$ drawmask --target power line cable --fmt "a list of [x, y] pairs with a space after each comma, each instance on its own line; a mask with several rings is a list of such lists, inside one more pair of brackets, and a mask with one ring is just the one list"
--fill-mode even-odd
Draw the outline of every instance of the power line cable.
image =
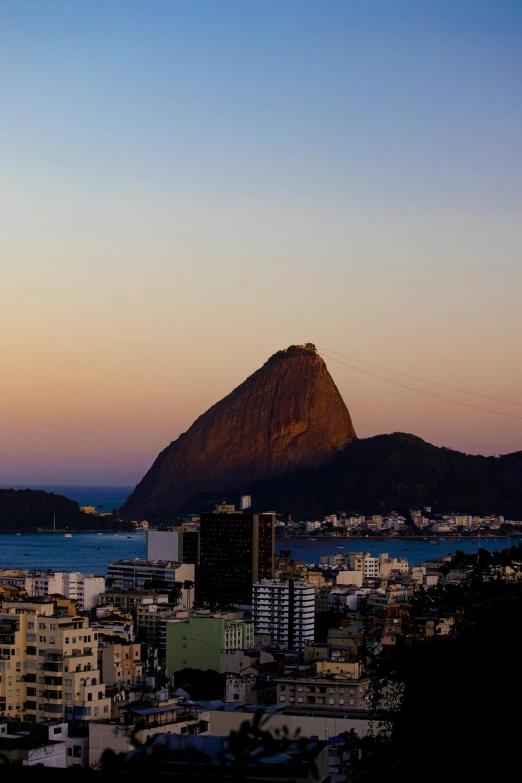
[[356, 362], [364, 364], [368, 366], [408, 378], [410, 378], [433, 385], [468, 394], [482, 398], [488, 399], [511, 405], [522, 406], [522, 403], [502, 399], [478, 393], [460, 388], [437, 382], [435, 382], [416, 376], [394, 370], [353, 357], [339, 353], [323, 347], [318, 346], [318, 349]]
[[[466, 403], [412, 387], [375, 374], [366, 370], [356, 367], [333, 357], [326, 357], [330, 360], [364, 374], [381, 380], [396, 386], [403, 388], [431, 397], [448, 402], [469, 408], [502, 416], [517, 419], [522, 421], [522, 416], [518, 416], [513, 414], [497, 411]], [[324, 351], [326, 349], [320, 349]]]

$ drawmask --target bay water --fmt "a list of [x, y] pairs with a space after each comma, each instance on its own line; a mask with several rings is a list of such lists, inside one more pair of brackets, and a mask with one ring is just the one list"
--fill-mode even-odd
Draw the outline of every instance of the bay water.
[[[146, 555], [146, 534], [142, 531], [128, 533], [73, 533], [69, 539], [60, 533], [0, 534], [0, 567], [39, 568], [79, 571], [106, 575], [108, 563], [121, 559], [136, 558], [144, 559]], [[326, 538], [313, 539], [291, 538], [276, 538], [276, 551], [290, 550], [294, 558], [303, 560], [308, 563], [318, 563], [321, 555], [353, 551], [366, 551], [375, 555], [387, 552], [391, 557], [406, 557], [411, 565], [417, 565], [427, 559], [440, 558], [459, 549], [467, 553], [476, 552], [479, 546], [492, 551], [504, 549], [511, 544], [520, 542], [518, 538], [483, 539], [475, 543], [470, 539], [451, 539], [441, 540], [436, 544], [429, 541], [398, 539], [379, 540]]]

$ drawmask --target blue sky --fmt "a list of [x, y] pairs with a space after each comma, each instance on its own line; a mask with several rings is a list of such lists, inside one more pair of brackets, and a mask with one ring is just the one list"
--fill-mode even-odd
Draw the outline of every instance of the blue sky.
[[[281, 346], [309, 340], [405, 371], [522, 401], [522, 375], [518, 368], [521, 270], [522, 6], [519, 2], [342, 1], [89, 0], [0, 0], [0, 230], [7, 296], [0, 319], [7, 340], [0, 351], [6, 374], [0, 394], [11, 425], [0, 451], [0, 466], [7, 481], [126, 481], [137, 478], [154, 454]], [[361, 435], [401, 428], [453, 447], [490, 454], [522, 447], [522, 430], [514, 423], [463, 412], [375, 384], [331, 367]]]

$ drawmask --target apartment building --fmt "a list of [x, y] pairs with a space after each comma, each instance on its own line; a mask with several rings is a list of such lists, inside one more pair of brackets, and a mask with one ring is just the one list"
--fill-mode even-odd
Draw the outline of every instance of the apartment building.
[[53, 575], [54, 572], [40, 569], [34, 569], [30, 571], [26, 569], [7, 568], [5, 569], [0, 569], [0, 583], [13, 585], [22, 589], [31, 597], [39, 597], [48, 595], [49, 578]]
[[95, 606], [100, 595], [105, 591], [105, 581], [104, 577], [79, 572], [59, 571], [40, 569], [34, 569], [29, 571], [25, 569], [0, 569], [0, 584], [7, 584], [16, 586], [22, 589], [32, 598], [58, 594], [76, 602], [79, 610], [90, 610]]
[[98, 639], [100, 643], [106, 641], [110, 642], [110, 638], [116, 636], [128, 642], [133, 642], [135, 637], [135, 627], [133, 618], [130, 613], [122, 613], [114, 612], [112, 607], [98, 607], [96, 610], [96, 620], [91, 623], [91, 627], [98, 635]]
[[169, 620], [173, 618], [180, 617], [186, 619], [188, 615], [187, 610], [180, 610], [177, 605], [166, 603], [157, 603], [146, 600], [141, 603], [137, 608], [136, 613], [136, 626], [139, 637], [143, 642], [158, 649], [160, 657], [164, 657], [166, 648], [166, 625]]
[[292, 649], [304, 649], [305, 644], [314, 640], [315, 606], [315, 588], [313, 584], [304, 581], [263, 579], [253, 586], [253, 616], [255, 633], [262, 636], [269, 635], [273, 644]]
[[141, 589], [137, 590], [126, 590], [118, 588], [109, 588], [99, 597], [99, 606], [111, 606], [115, 611], [130, 612], [135, 618], [137, 614], [137, 608], [143, 603], [149, 604], [153, 603], [158, 604], [168, 604], [169, 600], [169, 596], [168, 592], [153, 591]]
[[167, 559], [173, 562], [188, 563], [196, 564], [198, 562], [199, 546], [199, 530], [188, 530], [182, 526], [172, 526], [165, 530], [148, 530], [146, 541], [146, 553], [147, 561], [163, 560]]
[[386, 578], [394, 574], [407, 574], [409, 571], [409, 564], [407, 558], [402, 557], [398, 558], [390, 558], [387, 553], [382, 553], [378, 558], [378, 566], [380, 578]]
[[326, 675], [315, 674], [278, 677], [274, 679], [277, 689], [277, 704], [297, 708], [307, 709], [342, 710], [369, 710], [366, 698], [366, 693], [369, 683], [368, 679], [353, 679], [343, 674], [332, 674]]
[[0, 611], [0, 712], [20, 717], [29, 722], [40, 722], [44, 720], [74, 719], [89, 720], [110, 716], [110, 700], [105, 695], [105, 689], [98, 666], [98, 640], [86, 617], [70, 616], [59, 610], [55, 602], [42, 600], [33, 602], [3, 602]]
[[105, 591], [105, 581], [104, 577], [78, 572], [56, 572], [48, 577], [47, 595], [60, 594], [76, 602], [78, 609], [87, 611], [96, 606], [100, 595]]
[[133, 643], [125, 644], [117, 644], [103, 643], [99, 650], [99, 662], [101, 670], [103, 682], [109, 686], [120, 684], [135, 684], [141, 680], [143, 672], [143, 666], [141, 658], [141, 645]]
[[211, 669], [220, 670], [221, 653], [252, 648], [254, 643], [254, 623], [243, 620], [243, 613], [227, 613], [213, 614], [206, 612], [195, 612], [189, 614], [187, 619], [176, 619], [166, 620], [166, 651], [167, 673], [171, 674], [188, 666], [202, 670]]
[[200, 559], [197, 592], [199, 605], [226, 610], [232, 606], [241, 607], [250, 607], [252, 599], [252, 586], [261, 579], [274, 577], [275, 559], [274, 553], [275, 537], [274, 515], [270, 513], [264, 514], [253, 514], [235, 511], [235, 506], [220, 505], [211, 513], [202, 513], [200, 525]]
[[109, 747], [117, 753], [127, 753], [136, 747], [135, 740], [143, 744], [158, 734], [176, 734], [187, 736], [206, 734], [208, 730], [209, 712], [200, 709], [192, 703], [179, 703], [177, 699], [169, 699], [165, 701], [158, 700], [145, 707], [142, 702], [126, 706], [122, 709], [118, 720], [89, 723], [89, 765], [96, 765], [100, 760], [102, 754]]
[[[195, 578], [195, 565], [164, 560], [151, 561], [136, 559], [125, 559], [108, 564], [108, 578], [114, 587], [125, 590], [147, 589], [155, 585], [160, 586], [161, 589], [170, 590], [175, 587], [175, 583], [194, 582]], [[188, 602], [193, 595], [191, 590], [183, 589], [179, 606], [183, 608], [188, 608]]]

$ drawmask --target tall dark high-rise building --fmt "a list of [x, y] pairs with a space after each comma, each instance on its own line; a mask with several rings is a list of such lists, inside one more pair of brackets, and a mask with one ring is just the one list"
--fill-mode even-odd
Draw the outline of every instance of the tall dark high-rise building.
[[273, 514], [254, 514], [235, 511], [235, 506], [217, 506], [215, 512], [202, 514], [200, 524], [200, 559], [197, 592], [198, 604], [224, 608], [228, 606], [251, 606], [253, 584], [264, 578], [272, 578], [274, 569], [275, 523]]

